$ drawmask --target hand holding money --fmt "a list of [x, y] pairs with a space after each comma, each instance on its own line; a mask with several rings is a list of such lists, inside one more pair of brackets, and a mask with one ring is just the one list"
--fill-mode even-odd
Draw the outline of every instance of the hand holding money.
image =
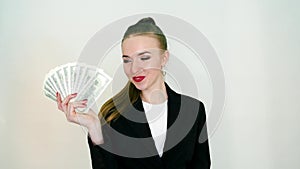
[[58, 103], [58, 109], [64, 112], [68, 121], [81, 125], [87, 128], [90, 136], [94, 144], [103, 144], [103, 139], [100, 121], [96, 113], [91, 110], [92, 107], [97, 107], [95, 105], [97, 100], [111, 81], [112, 79], [101, 69], [95, 66], [88, 65], [84, 63], [70, 63], [59, 66], [49, 71], [45, 78], [43, 85], [43, 90], [46, 97]]
[[68, 121], [71, 122], [81, 125], [87, 128], [89, 133], [89, 135], [94, 144], [99, 145], [97, 144], [102, 144], [104, 143], [102, 133], [102, 131], [99, 118], [98, 117], [91, 109], [86, 113], [79, 113], [74, 110], [77, 108], [85, 108], [87, 105], [88, 100], [86, 99], [79, 101], [70, 102], [70, 100], [76, 97], [77, 93], [69, 95], [62, 101], [60, 93], [57, 92], [56, 96], [58, 109], [64, 112]]

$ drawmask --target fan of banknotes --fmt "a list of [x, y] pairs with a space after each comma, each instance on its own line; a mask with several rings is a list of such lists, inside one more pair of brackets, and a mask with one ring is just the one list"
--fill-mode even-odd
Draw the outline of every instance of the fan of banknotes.
[[74, 62], [76, 63], [70, 63], [59, 66], [49, 71], [44, 80], [43, 89], [45, 96], [56, 102], [56, 92], [60, 93], [63, 100], [67, 96], [74, 93], [78, 93], [77, 96], [73, 101], [88, 99], [87, 106], [86, 108], [76, 109], [80, 112], [85, 112], [94, 105], [94, 104], [105, 89], [109, 84], [111, 82], [112, 78], [107, 75], [103, 70], [95, 66], [88, 65], [84, 63], [80, 63]]

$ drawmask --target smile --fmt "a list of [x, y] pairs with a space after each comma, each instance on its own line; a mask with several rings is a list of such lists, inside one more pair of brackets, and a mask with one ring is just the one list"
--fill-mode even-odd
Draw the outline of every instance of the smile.
[[144, 76], [136, 76], [132, 78], [134, 79], [133, 80], [136, 82], [140, 82], [146, 77]]

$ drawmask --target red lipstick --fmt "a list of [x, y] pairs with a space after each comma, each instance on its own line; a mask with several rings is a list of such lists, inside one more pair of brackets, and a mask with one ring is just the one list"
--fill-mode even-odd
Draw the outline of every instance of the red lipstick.
[[140, 82], [146, 77], [144, 76], [134, 76], [133, 79], [135, 82]]

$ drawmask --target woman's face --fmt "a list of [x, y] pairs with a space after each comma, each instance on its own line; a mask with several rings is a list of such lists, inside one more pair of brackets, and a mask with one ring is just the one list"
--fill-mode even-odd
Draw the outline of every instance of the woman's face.
[[159, 41], [155, 38], [150, 36], [143, 35], [139, 35], [125, 39], [122, 44], [122, 51], [123, 55], [122, 57], [123, 61], [123, 65], [124, 71], [130, 81], [135, 85], [137, 89], [144, 91], [144, 90], [159, 89], [164, 80], [163, 81], [163, 76], [161, 72], [162, 67], [166, 65], [169, 55], [168, 51], [160, 49], [160, 45]]

